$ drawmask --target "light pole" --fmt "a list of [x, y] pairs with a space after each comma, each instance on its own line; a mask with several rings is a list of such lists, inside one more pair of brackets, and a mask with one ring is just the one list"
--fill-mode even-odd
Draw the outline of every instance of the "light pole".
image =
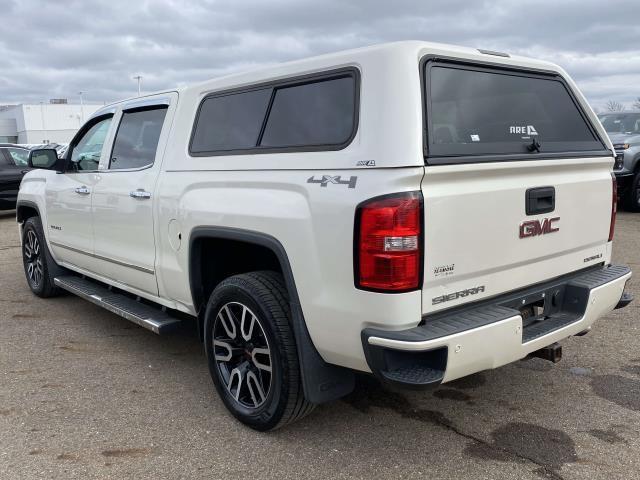
[[80, 100], [81, 118], [81, 125], [84, 124], [84, 118], [83, 99], [83, 94], [86, 92], [80, 91], [79, 94]]
[[137, 80], [138, 96], [142, 95], [141, 94], [141, 80], [143, 77], [139, 75], [132, 77], [133, 79]]
[[[40, 107], [42, 124], [43, 136], [45, 136], [45, 138], [47, 134], [45, 120], [44, 106], [44, 102], [40, 101]], [[49, 143], [48, 139], [44, 138], [43, 140], [43, 144], [45, 144]]]

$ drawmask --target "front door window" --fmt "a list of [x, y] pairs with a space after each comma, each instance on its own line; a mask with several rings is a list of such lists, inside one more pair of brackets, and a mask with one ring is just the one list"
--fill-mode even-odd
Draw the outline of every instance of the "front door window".
[[102, 148], [112, 120], [112, 116], [98, 121], [86, 131], [86, 132], [75, 145], [72, 150], [68, 170], [72, 172], [85, 171], [93, 171], [98, 170]]

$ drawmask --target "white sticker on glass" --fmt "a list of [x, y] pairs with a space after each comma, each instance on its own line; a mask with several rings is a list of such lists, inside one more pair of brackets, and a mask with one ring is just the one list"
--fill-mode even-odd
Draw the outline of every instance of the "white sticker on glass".
[[510, 134], [533, 135], [538, 135], [537, 131], [533, 125], [527, 125], [525, 126], [510, 126], [509, 128], [509, 132]]

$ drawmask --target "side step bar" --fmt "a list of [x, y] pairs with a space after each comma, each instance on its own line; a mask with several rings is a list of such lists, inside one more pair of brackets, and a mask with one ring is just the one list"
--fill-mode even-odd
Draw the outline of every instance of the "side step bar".
[[130, 321], [157, 334], [165, 333], [178, 325], [181, 321], [172, 317], [162, 310], [140, 302], [123, 294], [114, 293], [104, 286], [88, 279], [72, 275], [55, 277], [54, 282], [57, 286]]

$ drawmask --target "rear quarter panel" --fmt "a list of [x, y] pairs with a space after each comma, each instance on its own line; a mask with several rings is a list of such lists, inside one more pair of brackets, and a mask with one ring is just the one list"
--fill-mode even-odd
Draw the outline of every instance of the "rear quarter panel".
[[[263, 172], [247, 171], [200, 172], [175, 172], [162, 176], [160, 188], [163, 193], [159, 208], [161, 234], [157, 243], [159, 251], [158, 270], [161, 294], [190, 307], [192, 302], [189, 278], [188, 237], [194, 228], [202, 226], [224, 226], [267, 234], [277, 239], [283, 246], [290, 262], [304, 315], [311, 337], [320, 353], [327, 361], [362, 370], [368, 369], [361, 355], [360, 333], [367, 325], [388, 328], [407, 328], [420, 322], [421, 292], [393, 295], [385, 295], [357, 290], [354, 286], [353, 261], [354, 216], [356, 207], [363, 200], [384, 193], [417, 190], [423, 174], [423, 167], [390, 170], [292, 171]], [[314, 173], [318, 179], [321, 175], [357, 176], [356, 188], [333, 184], [326, 187], [306, 182]], [[184, 240], [178, 252], [171, 245], [170, 234], [181, 231]]]

